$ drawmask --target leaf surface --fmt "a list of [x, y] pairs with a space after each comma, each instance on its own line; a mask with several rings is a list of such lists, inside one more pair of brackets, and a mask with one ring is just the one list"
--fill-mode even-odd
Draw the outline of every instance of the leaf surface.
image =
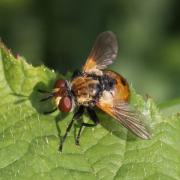
[[[166, 117], [161, 114], [152, 99], [145, 100], [132, 89], [131, 103], [140, 111], [145, 115], [151, 127], [152, 135], [152, 140], [141, 140], [133, 135], [111, 118], [99, 112], [98, 113], [102, 123], [95, 128], [86, 128], [83, 132], [80, 141], [80, 146], [74, 145], [74, 130], [71, 131], [64, 146], [63, 153], [58, 153], [59, 139], [59, 134], [63, 135], [68, 124], [72, 117], [72, 113], [64, 116], [58, 112], [45, 116], [42, 112], [53, 108], [51, 101], [43, 102], [38, 102], [43, 96], [37, 92], [37, 88], [51, 90], [53, 86], [53, 82], [59, 77], [64, 78], [64, 76], [58, 74], [43, 66], [39, 67], [34, 67], [30, 65], [21, 57], [15, 58], [7, 48], [1, 42], [0, 49], [0, 139], [0, 179], [41, 179], [45, 180], [54, 179], [71, 179], [80, 180], [88, 179], [92, 180], [131, 179], [144, 179], [148, 180], [155, 179], [180, 179], [180, 114]], [[83, 117], [88, 120], [86, 116]]]

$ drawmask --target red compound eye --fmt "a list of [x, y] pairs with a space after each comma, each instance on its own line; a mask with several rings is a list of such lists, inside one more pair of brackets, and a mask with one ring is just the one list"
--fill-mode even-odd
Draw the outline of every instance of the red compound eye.
[[54, 87], [55, 88], [60, 88], [61, 89], [66, 87], [66, 81], [61, 79], [60, 79], [56, 81]]
[[60, 111], [65, 112], [69, 112], [71, 110], [72, 106], [72, 102], [70, 97], [68, 96], [64, 96], [66, 97], [62, 97], [59, 103], [59, 106], [58, 107]]
[[56, 81], [54, 86], [55, 90], [54, 95], [56, 97], [63, 96], [63, 95], [66, 91], [67, 87], [66, 86], [66, 81], [61, 79], [60, 79]]

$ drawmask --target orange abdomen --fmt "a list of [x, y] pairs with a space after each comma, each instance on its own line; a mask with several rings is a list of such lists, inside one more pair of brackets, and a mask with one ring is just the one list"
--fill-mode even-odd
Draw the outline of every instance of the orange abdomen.
[[116, 80], [116, 83], [114, 89], [115, 93], [115, 97], [114, 98], [118, 100], [127, 101], [129, 100], [130, 94], [129, 86], [127, 80], [119, 74], [115, 72], [107, 70], [103, 71], [103, 73]]

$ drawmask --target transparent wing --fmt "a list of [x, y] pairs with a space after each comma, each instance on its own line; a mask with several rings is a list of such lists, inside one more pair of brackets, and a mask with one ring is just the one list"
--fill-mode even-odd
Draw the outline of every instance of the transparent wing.
[[105, 104], [102, 99], [97, 105], [100, 109], [104, 111], [108, 114], [113, 117], [120, 123], [132, 132], [139, 137], [143, 139], [150, 139], [151, 137], [149, 130], [146, 124], [145, 123], [145, 117], [139, 112], [138, 112], [130, 107], [130, 105], [126, 102], [115, 101], [111, 104], [112, 103], [107, 104], [107, 103]]
[[118, 45], [117, 40], [115, 34], [109, 31], [108, 31], [101, 33], [97, 38], [89, 55], [87, 59], [86, 63], [83, 67], [83, 72], [90, 73], [95, 73], [99, 71], [100, 70], [105, 69], [108, 65], [112, 63], [115, 58], [116, 58], [118, 50]]
[[124, 103], [120, 102], [122, 103], [115, 104], [112, 109], [112, 113], [116, 120], [122, 124], [125, 127], [141, 138], [146, 139], [150, 139], [151, 136], [146, 124], [145, 123], [145, 118], [141, 113], [136, 111], [137, 110], [132, 109], [128, 103]]

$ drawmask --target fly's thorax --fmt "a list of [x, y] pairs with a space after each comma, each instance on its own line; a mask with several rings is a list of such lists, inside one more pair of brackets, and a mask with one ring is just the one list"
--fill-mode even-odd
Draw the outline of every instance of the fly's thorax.
[[82, 105], [87, 106], [93, 102], [95, 97], [96, 97], [99, 92], [99, 88], [100, 84], [98, 80], [91, 77], [85, 76], [80, 76], [72, 80], [71, 85], [71, 90], [74, 96], [75, 100], [78, 105]]

